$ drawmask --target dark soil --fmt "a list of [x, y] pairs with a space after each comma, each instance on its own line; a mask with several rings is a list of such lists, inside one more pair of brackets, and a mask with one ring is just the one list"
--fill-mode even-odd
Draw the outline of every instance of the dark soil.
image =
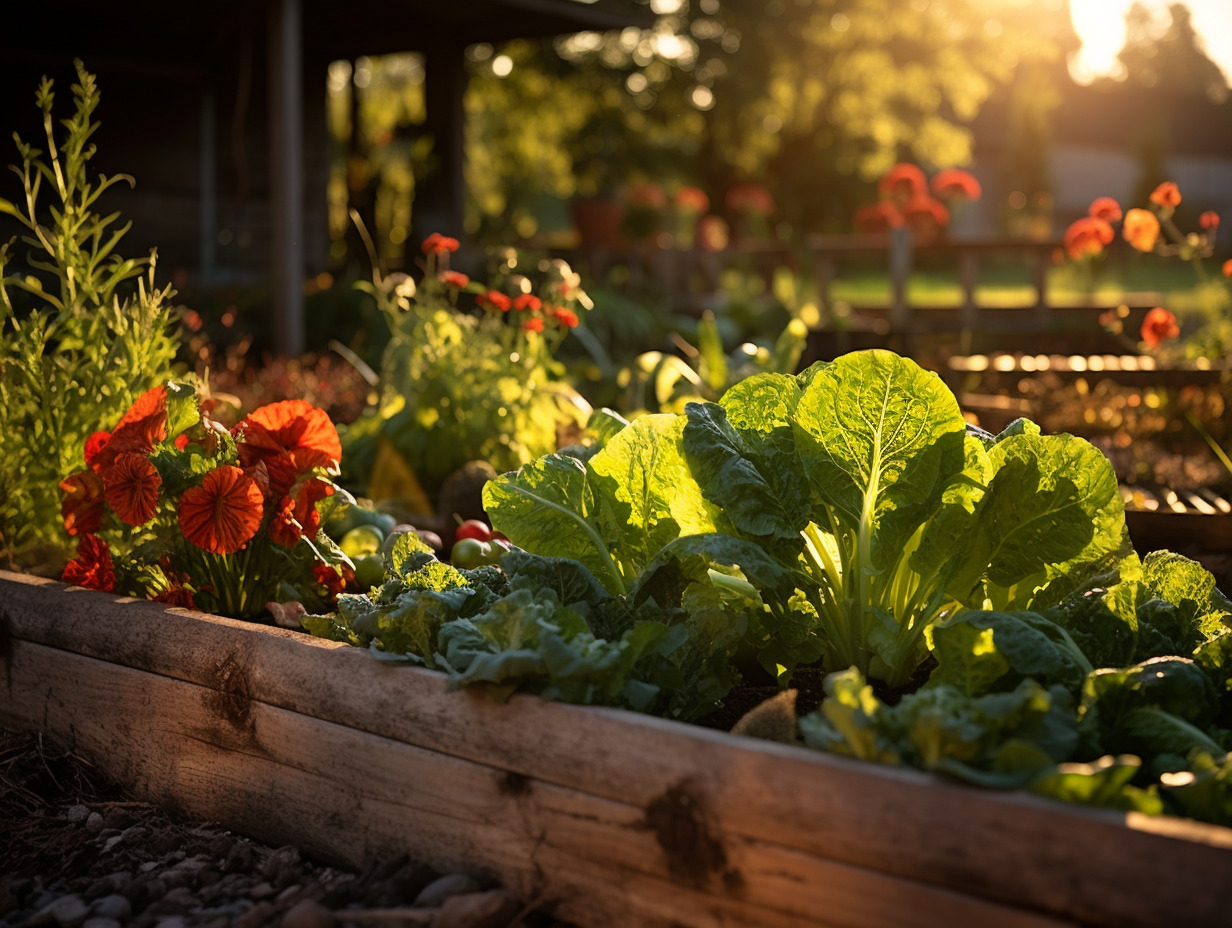
[[562, 923], [499, 887], [460, 873], [444, 874], [406, 857], [374, 861], [362, 872], [339, 869], [306, 857], [295, 847], [272, 848], [211, 823], [188, 821], [124, 793], [82, 758], [44, 743], [39, 736], [0, 732], [0, 926], [71, 928], [279, 928], [332, 928], [339, 925], [451, 926], [455, 928], [567, 928]]

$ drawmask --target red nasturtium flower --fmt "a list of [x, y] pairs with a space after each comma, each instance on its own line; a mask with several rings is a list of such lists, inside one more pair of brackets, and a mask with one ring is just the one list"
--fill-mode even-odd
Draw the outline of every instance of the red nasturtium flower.
[[542, 306], [541, 300], [537, 297], [531, 294], [520, 294], [513, 302], [513, 308], [518, 311], [538, 311]]
[[575, 312], [566, 308], [558, 308], [555, 312], [555, 317], [560, 324], [571, 329], [576, 327], [579, 323], [579, 319]]
[[512, 306], [512, 300], [506, 294], [493, 290], [489, 290], [487, 294], [482, 294], [476, 297], [476, 302], [482, 306], [490, 306], [502, 312], [508, 312]]
[[769, 191], [762, 184], [752, 183], [742, 183], [734, 186], [729, 190], [725, 198], [726, 205], [734, 212], [743, 214], [750, 213], [764, 217], [770, 215], [775, 210], [775, 202]]
[[1223, 276], [1232, 278], [1232, 259], [1225, 261], [1221, 269]]
[[456, 252], [460, 246], [459, 241], [455, 238], [442, 235], [434, 232], [423, 241], [422, 248], [424, 254], [433, 254], [438, 255]]
[[240, 550], [256, 533], [260, 526], [263, 512], [263, 495], [257, 483], [240, 468], [230, 465], [222, 465], [207, 474], [201, 484], [184, 491], [179, 504], [179, 524], [185, 538], [197, 547], [213, 553], [227, 555]]
[[463, 273], [451, 270], [443, 271], [438, 278], [444, 283], [461, 289], [466, 287], [469, 283], [469, 277]]
[[92, 534], [98, 531], [105, 515], [105, 500], [103, 480], [93, 470], [84, 470], [70, 475], [60, 482], [59, 487], [63, 495], [61, 506], [61, 511], [66, 532], [71, 536], [82, 534]]
[[101, 450], [104, 448], [111, 437], [111, 433], [104, 431], [96, 431], [86, 440], [84, 448], [84, 458], [87, 465], [93, 469], [96, 461]]
[[1122, 229], [1123, 237], [1132, 247], [1141, 252], [1148, 253], [1153, 250], [1160, 234], [1160, 226], [1158, 218], [1149, 210], [1135, 208], [1128, 210], [1125, 215]]
[[545, 327], [543, 318], [538, 316], [526, 320], [523, 324], [523, 328], [528, 331], [537, 332], [543, 332]]
[[67, 583], [78, 586], [108, 592], [116, 589], [116, 578], [108, 546], [103, 540], [92, 534], [83, 534], [79, 540], [76, 557], [65, 566], [61, 579]]
[[854, 222], [858, 230], [870, 233], [884, 233], [904, 225], [904, 219], [895, 204], [888, 200], [881, 200], [874, 204], [868, 205], [857, 209], [854, 215]]
[[1169, 181], [1159, 184], [1150, 195], [1150, 202], [1165, 208], [1174, 209], [1181, 203], [1181, 196], [1178, 187], [1174, 182]]
[[951, 168], [942, 170], [933, 176], [931, 183], [933, 194], [942, 199], [961, 198], [973, 201], [979, 199], [982, 193], [982, 189], [977, 179], [971, 174], [964, 170]]
[[1077, 220], [1068, 227], [1063, 238], [1066, 251], [1072, 259], [1078, 260], [1101, 253], [1105, 247], [1113, 241], [1115, 234], [1111, 225], [1105, 220], [1091, 216], [1087, 216]]
[[695, 186], [686, 185], [681, 187], [677, 190], [674, 198], [675, 204], [681, 210], [692, 213], [703, 214], [709, 210], [709, 198], [703, 190]]
[[181, 585], [173, 583], [165, 590], [161, 591], [153, 597], [153, 601], [167, 605], [189, 609], [197, 609], [191, 590]]
[[1199, 224], [1202, 229], [1206, 231], [1214, 231], [1219, 227], [1220, 221], [1220, 217], [1216, 212], [1207, 210], [1201, 213], [1199, 217]]
[[881, 195], [905, 201], [924, 195], [927, 189], [926, 175], [916, 164], [900, 163], [891, 168], [879, 181], [878, 190]]
[[286, 548], [294, 547], [300, 540], [304, 534], [302, 525], [295, 516], [295, 500], [289, 496], [283, 496], [268, 526], [268, 533], [271, 540], [276, 544]]
[[1123, 215], [1120, 205], [1114, 198], [1105, 196], [1096, 198], [1090, 205], [1088, 215], [1093, 218], [1109, 223], [1120, 221]]
[[102, 474], [120, 454], [131, 452], [148, 455], [156, 444], [167, 437], [167, 402], [165, 386], [159, 385], [143, 393], [122, 417], [104, 444], [95, 451], [93, 460], [90, 465], [97, 473]]
[[332, 600], [345, 590], [349, 579], [353, 579], [353, 571], [344, 565], [335, 566], [324, 564], [316, 564], [313, 568], [313, 580], [323, 588], [328, 599]]
[[1160, 307], [1155, 307], [1148, 311], [1142, 323], [1140, 334], [1143, 342], [1152, 350], [1165, 341], [1177, 337], [1180, 331], [1176, 318], [1171, 312]]
[[305, 535], [313, 537], [322, 523], [315, 504], [334, 493], [334, 487], [322, 480], [311, 478], [303, 483], [294, 497], [287, 495], [281, 499], [269, 527], [271, 540], [284, 547], [292, 547]]
[[143, 525], [151, 520], [157, 511], [162, 480], [153, 463], [144, 455], [126, 451], [116, 458], [103, 476], [106, 501], [125, 524], [136, 526]]
[[948, 224], [950, 217], [948, 209], [939, 201], [925, 194], [911, 200], [902, 207], [902, 214], [905, 221], [915, 232], [927, 236], [935, 233]]
[[269, 476], [268, 492], [276, 497], [286, 494], [299, 476], [319, 467], [329, 470], [336, 468], [341, 458], [341, 446], [337, 431], [327, 413], [304, 400], [286, 400], [267, 405], [255, 410], [235, 427], [233, 433], [238, 439], [239, 462], [246, 470], [264, 462]]

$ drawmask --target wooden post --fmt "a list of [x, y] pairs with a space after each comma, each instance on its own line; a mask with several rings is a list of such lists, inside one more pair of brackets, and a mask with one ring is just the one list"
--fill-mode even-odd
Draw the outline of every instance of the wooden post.
[[1047, 295], [1047, 271], [1051, 261], [1051, 252], [1045, 249], [1036, 249], [1035, 254], [1034, 283], [1036, 291], [1036, 299], [1034, 309], [1036, 321], [1040, 330], [1048, 330], [1051, 326], [1051, 316], [1049, 303]]
[[891, 303], [889, 311], [889, 321], [892, 329], [902, 331], [908, 327], [910, 320], [910, 308], [907, 301], [906, 288], [912, 265], [912, 232], [904, 226], [891, 230], [888, 260], [888, 267], [891, 280]]
[[468, 80], [465, 67], [464, 47], [447, 43], [428, 49], [425, 54], [425, 84], [426, 128], [433, 137], [433, 153], [439, 165], [426, 183], [416, 185], [411, 224], [415, 243], [434, 231], [461, 238], [463, 231], [465, 188], [464, 168], [465, 146], [464, 141], [465, 119], [463, 99]]
[[268, 21], [270, 172], [270, 203], [272, 236], [270, 257], [273, 306], [272, 333], [274, 351], [281, 356], [295, 357], [304, 351], [304, 302], [303, 191], [302, 12], [300, 0], [269, 0]]
[[978, 305], [976, 299], [976, 288], [978, 281], [978, 256], [974, 250], [961, 250], [958, 257], [958, 266], [959, 280], [963, 295], [963, 302], [961, 310], [961, 324], [963, 329], [967, 330], [974, 329], [978, 322]]

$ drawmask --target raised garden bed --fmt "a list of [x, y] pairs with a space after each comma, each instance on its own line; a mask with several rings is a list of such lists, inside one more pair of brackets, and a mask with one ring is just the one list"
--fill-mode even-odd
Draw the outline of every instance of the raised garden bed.
[[299, 633], [71, 588], [53, 581], [5, 573], [0, 574], [0, 650], [3, 654], [0, 725], [56, 738], [151, 800], [273, 843], [294, 844], [323, 859], [358, 865], [381, 854], [407, 853], [434, 866], [492, 874], [520, 896], [555, 902], [555, 915], [583, 926], [647, 925], [1026, 926], [1216, 923], [1232, 904], [1232, 831], [1191, 822], [1074, 808], [1033, 797], [977, 791], [911, 771], [886, 768], [621, 711], [575, 707], [519, 695], [503, 705], [471, 692], [448, 692], [443, 674], [376, 661], [367, 653]]

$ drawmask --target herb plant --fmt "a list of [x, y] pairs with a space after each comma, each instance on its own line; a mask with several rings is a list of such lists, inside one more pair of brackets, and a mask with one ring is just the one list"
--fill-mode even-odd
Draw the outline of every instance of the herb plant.
[[[75, 468], [88, 435], [117, 420], [138, 394], [169, 377], [178, 342], [172, 333], [170, 289], [155, 287], [155, 259], [124, 259], [114, 252], [129, 225], [117, 226], [118, 216], [95, 213], [96, 200], [112, 185], [133, 180], [123, 175], [90, 177], [87, 167], [96, 150], [90, 140], [97, 127], [93, 117], [100, 98], [95, 80], [78, 61], [73, 114], [63, 121], [63, 137], [57, 146], [53, 123], [53, 83], [45, 78], [36, 95], [46, 131], [47, 154], [16, 138], [21, 164], [12, 168], [21, 180], [23, 197], [16, 203], [0, 198], [0, 212], [16, 219], [27, 231], [21, 240], [33, 250], [24, 266], [12, 251], [12, 243], [0, 244], [0, 435], [5, 436], [0, 461], [0, 555], [28, 569], [54, 574], [66, 559], [71, 541], [60, 525], [58, 485]], [[49, 194], [54, 203], [43, 217], [40, 197]]]

